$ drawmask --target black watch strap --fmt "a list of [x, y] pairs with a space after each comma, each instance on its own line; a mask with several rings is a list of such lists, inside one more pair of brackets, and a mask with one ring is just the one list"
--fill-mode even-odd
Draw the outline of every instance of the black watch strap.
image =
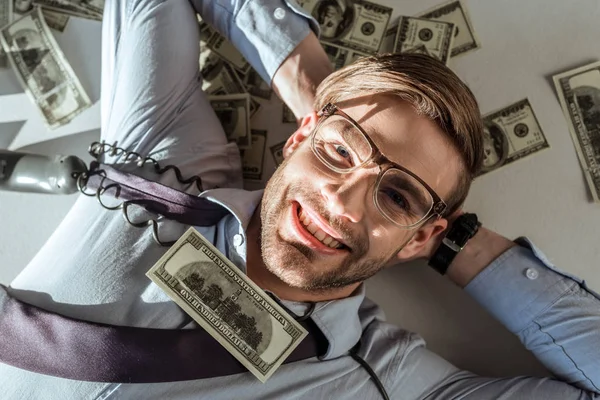
[[429, 261], [429, 265], [441, 274], [445, 274], [449, 266], [457, 255], [464, 247], [467, 243], [477, 232], [481, 224], [478, 220], [477, 215], [469, 212], [458, 217], [443, 240], [441, 244]]

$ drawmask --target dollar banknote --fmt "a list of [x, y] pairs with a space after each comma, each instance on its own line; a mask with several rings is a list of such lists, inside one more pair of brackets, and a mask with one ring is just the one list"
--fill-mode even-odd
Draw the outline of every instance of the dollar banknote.
[[198, 16], [198, 20], [200, 29], [201, 48], [203, 44], [232, 66], [242, 74], [247, 74], [251, 67], [249, 63], [233, 44]]
[[408, 49], [403, 52], [403, 54], [421, 54], [433, 57], [433, 56], [427, 49], [424, 45], [419, 45], [419, 46]]
[[571, 136], [590, 191], [595, 202], [600, 202], [600, 61], [554, 76], [554, 81], [562, 110], [567, 120]]
[[41, 10], [37, 7], [22, 18], [3, 28], [0, 32], [0, 40], [15, 72], [26, 92], [42, 113], [48, 127], [55, 128], [66, 124], [83, 111], [91, 106], [91, 101], [55, 40], [44, 20]]
[[387, 28], [382, 41], [379, 51], [380, 54], [387, 53], [392, 53], [394, 49], [398, 27], [397, 23]]
[[524, 157], [550, 147], [528, 99], [524, 99], [483, 117], [484, 127], [484, 160], [481, 175], [504, 166]]
[[292, 110], [284, 103], [282, 105], [282, 122], [285, 123], [297, 123], [296, 117], [295, 116]]
[[270, 100], [272, 95], [272, 90], [268, 83], [265, 82], [255, 69], [251, 67], [246, 74], [242, 76], [243, 83], [249, 93], [253, 96], [255, 96], [266, 100]]
[[357, 60], [363, 57], [368, 56], [367, 54], [348, 49], [322, 43], [322, 46], [330, 61], [334, 71], [336, 71], [346, 66], [351, 64]]
[[220, 121], [223, 127], [228, 140], [237, 142], [239, 149], [249, 148], [252, 144], [251, 140], [250, 117], [250, 96], [246, 93], [240, 93], [238, 94], [232, 94], [216, 96], [209, 96], [209, 101], [212, 107]]
[[454, 36], [455, 24], [448, 22], [438, 21], [421, 18], [401, 16], [398, 25], [394, 49], [394, 53], [405, 53], [410, 50], [423, 46], [429, 54], [446, 64], [449, 60]]
[[278, 143], [270, 147], [270, 150], [276, 166], [279, 166], [284, 161], [283, 152], [283, 151], [286, 141], [285, 141]]
[[59, 32], [63, 32], [69, 20], [69, 17], [70, 16], [42, 9], [42, 13], [48, 26], [53, 29]]
[[332, 44], [366, 53], [373, 54], [378, 52], [387, 28], [393, 9], [389, 7], [384, 6], [364, 0], [299, 0], [299, 4], [316, 19], [320, 26], [320, 40], [325, 43]]
[[[158, 261], [146, 274], [152, 281], [262, 382], [266, 381], [307, 335], [307, 331], [268, 295], [254, 283], [199, 233], [194, 228], [190, 228]], [[198, 360], [198, 362], [211, 362], [211, 360]]]
[[252, 129], [251, 133], [252, 139], [252, 144], [250, 149], [245, 150], [242, 159], [243, 173], [243, 177], [245, 180], [256, 181], [261, 181], [263, 176], [263, 169], [264, 155], [267, 138], [267, 131], [263, 130]]
[[[12, 21], [13, 17], [13, 0], [0, 0], [0, 28], [7, 25]], [[8, 60], [6, 55], [4, 51], [0, 45], [0, 68], [6, 68], [8, 65]]]
[[[46, 10], [42, 7], [42, 14], [46, 23], [48, 27], [55, 30], [59, 32], [63, 32], [68, 22], [69, 16], [59, 13]], [[13, 9], [14, 15], [13, 19], [15, 20], [32, 11], [35, 6], [32, 1], [25, 1], [11, 0], [13, 4]]]
[[[204, 92], [210, 95], [223, 95], [230, 94], [247, 93], [247, 88], [242, 82], [238, 74], [234, 69], [232, 65], [228, 63], [210, 49], [201, 43], [200, 62], [200, 72], [203, 79], [202, 84], [202, 88]], [[250, 118], [252, 118], [262, 105], [251, 96], [250, 103]]]
[[[90, 3], [101, 4], [103, 9], [104, 2], [100, 0], [94, 1], [80, 1], [54, 0], [33, 0], [33, 5], [39, 6], [46, 10], [51, 11], [65, 15], [100, 21], [102, 20], [102, 9], [91, 5]], [[30, 2], [21, 2], [24, 3], [32, 3]]]
[[451, 53], [451, 57], [455, 57], [475, 50], [481, 47], [480, 43], [477, 37], [466, 8], [460, 0], [453, 0], [446, 3], [436, 6], [429, 10], [417, 15], [417, 17], [440, 21], [453, 23], [456, 27]]

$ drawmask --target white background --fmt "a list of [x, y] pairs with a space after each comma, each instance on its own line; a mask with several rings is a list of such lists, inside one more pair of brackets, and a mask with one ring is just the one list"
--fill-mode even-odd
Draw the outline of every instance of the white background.
[[[485, 225], [511, 238], [524, 235], [533, 239], [560, 268], [584, 278], [592, 288], [600, 289], [599, 247], [600, 205], [592, 203], [551, 79], [554, 74], [600, 59], [600, 3], [596, 0], [561, 1], [557, 0], [471, 0], [465, 2], [482, 45], [481, 49], [451, 61], [451, 68], [466, 81], [478, 98], [482, 112], [487, 113], [528, 96], [552, 148], [479, 178], [474, 184], [466, 208], [478, 213]], [[368, 283], [369, 295], [382, 305], [390, 321], [424, 336], [430, 348], [460, 366], [485, 375], [545, 374], [544, 368], [524, 350], [518, 341], [459, 289], [421, 264], [399, 266], [383, 272]], [[23, 97], [21, 88], [12, 70], [0, 70], [0, 96], [14, 94], [11, 98], [0, 97], [0, 148], [6, 148], [12, 143], [28, 144], [39, 141], [23, 150], [49, 154], [74, 154], [86, 159], [87, 144], [99, 137], [100, 23], [72, 18], [64, 34], [56, 34], [58, 41], [95, 105], [67, 127], [51, 133], [44, 128], [36, 109]], [[29, 261], [53, 231], [75, 200], [75, 196], [51, 196], [0, 192], [0, 283], [8, 284]], [[293, 131], [293, 126], [279, 124], [280, 104], [264, 106], [255, 128], [269, 128], [269, 146], [282, 140]], [[398, 15], [414, 15], [436, 4], [437, 0], [379, 0], [395, 9], [393, 21]], [[268, 151], [264, 160], [267, 173], [273, 169], [273, 161]], [[62, 136], [81, 131], [78, 135]]]

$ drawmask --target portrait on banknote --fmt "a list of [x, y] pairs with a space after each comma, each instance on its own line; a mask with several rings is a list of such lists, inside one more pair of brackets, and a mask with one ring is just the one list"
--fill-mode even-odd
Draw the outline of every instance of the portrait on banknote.
[[483, 170], [492, 170], [503, 164], [507, 157], [508, 153], [508, 144], [505, 136], [500, 127], [493, 123], [488, 123], [484, 125], [484, 139], [483, 143], [484, 153]]
[[320, 0], [314, 9], [312, 14], [319, 24], [321, 29], [321, 37], [324, 39], [336, 39], [345, 35], [351, 27], [354, 19], [354, 9], [349, 0]]
[[33, 1], [31, 0], [14, 0], [14, 2], [13, 7], [15, 12], [23, 14], [28, 12], [32, 10], [33, 8]]

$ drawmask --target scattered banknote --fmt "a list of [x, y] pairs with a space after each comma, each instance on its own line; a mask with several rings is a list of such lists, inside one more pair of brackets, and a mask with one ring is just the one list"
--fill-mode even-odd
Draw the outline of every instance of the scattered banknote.
[[[41, 7], [45, 10], [51, 11], [65, 15], [100, 21], [102, 20], [104, 4], [104, 0], [73, 1], [65, 0], [33, 0], [33, 4]], [[29, 1], [24, 1], [21, 3], [32, 3]]]
[[419, 45], [421, 46], [414, 47], [403, 52], [403, 54], [421, 54], [426, 55], [432, 57], [434, 57], [427, 49], [424, 45]]
[[392, 53], [395, 45], [398, 27], [397, 23], [392, 26], [387, 28], [382, 41], [379, 51], [380, 54], [387, 53]]
[[[242, 82], [238, 74], [231, 65], [224, 60], [209, 48], [201, 44], [200, 63], [200, 72], [203, 79], [202, 86], [203, 91], [210, 95], [219, 95], [245, 93], [248, 92], [246, 87]], [[250, 119], [261, 108], [260, 103], [253, 98], [250, 99]]]
[[296, 117], [295, 116], [292, 110], [284, 103], [283, 102], [282, 115], [282, 122], [285, 123], [297, 123]]
[[481, 175], [489, 172], [529, 155], [550, 147], [528, 100], [524, 99], [483, 117], [484, 127], [484, 160]]
[[453, 23], [456, 27], [451, 53], [451, 57], [455, 57], [477, 49], [481, 47], [480, 43], [476, 35], [468, 13], [461, 1], [457, 0], [452, 1], [439, 5], [416, 16], [419, 17], [439, 21]]
[[66, 124], [83, 111], [91, 106], [91, 101], [55, 40], [44, 20], [40, 7], [38, 7], [22, 18], [3, 28], [0, 33], [0, 41], [22, 85], [29, 96], [38, 107], [44, 117], [48, 127], [55, 128]]
[[270, 147], [270, 150], [274, 160], [276, 166], [279, 166], [284, 161], [283, 152], [283, 151], [286, 141], [284, 141]]
[[267, 100], [271, 100], [272, 91], [271, 87], [265, 82], [255, 69], [251, 67], [248, 71], [243, 77], [243, 83], [249, 93], [254, 96]]
[[454, 36], [455, 24], [448, 22], [438, 21], [421, 18], [401, 16], [398, 25], [394, 49], [394, 53], [403, 53], [421, 46], [424, 46], [429, 54], [446, 64], [449, 60]]
[[364, 0], [332, 0], [328, 1], [316, 0], [299, 0], [299, 4], [316, 19], [320, 26], [321, 33], [320, 40], [325, 43], [332, 44], [366, 53], [373, 54], [377, 53], [384, 37], [389, 20], [393, 12], [392, 8], [384, 6]]
[[250, 95], [246, 93], [240, 93], [238, 94], [232, 94], [216, 96], [209, 96], [209, 101], [212, 107], [220, 121], [223, 127], [228, 140], [237, 142], [239, 149], [249, 148], [252, 144], [250, 123]]
[[[13, 0], [0, 0], [0, 27], [6, 26], [12, 21], [13, 17]], [[8, 65], [8, 60], [6, 55], [1, 46], [0, 47], [0, 68], [6, 68]]]
[[263, 383], [268, 379], [307, 335], [307, 331], [274, 300], [255, 284], [206, 239], [193, 228], [190, 228], [158, 261], [146, 274], [163, 291]]
[[200, 31], [201, 46], [204, 44], [211, 50], [231, 65], [242, 74], [247, 74], [251, 66], [249, 63], [233, 44], [212, 27], [205, 22], [198, 16]]
[[568, 122], [570, 133], [594, 201], [600, 203], [600, 61], [569, 71], [554, 76], [554, 81], [563, 112]]
[[[55, 30], [59, 32], [63, 32], [69, 20], [69, 16], [55, 12], [49, 11], [42, 8], [42, 14], [48, 27]], [[35, 6], [32, 1], [27, 1], [11, 0], [13, 4], [14, 15], [13, 20], [20, 18], [27, 13], [31, 12]]]
[[346, 66], [363, 57], [368, 56], [367, 54], [335, 46], [322, 43], [322, 46], [330, 61], [334, 71], [336, 71]]
[[70, 17], [66, 15], [51, 11], [42, 9], [42, 13], [48, 26], [53, 29], [59, 32], [63, 32], [68, 22]]
[[242, 158], [243, 174], [243, 178], [246, 180], [257, 181], [261, 181], [263, 176], [263, 169], [264, 155], [267, 138], [267, 130], [260, 130], [252, 129], [252, 143], [250, 149], [245, 150]]

